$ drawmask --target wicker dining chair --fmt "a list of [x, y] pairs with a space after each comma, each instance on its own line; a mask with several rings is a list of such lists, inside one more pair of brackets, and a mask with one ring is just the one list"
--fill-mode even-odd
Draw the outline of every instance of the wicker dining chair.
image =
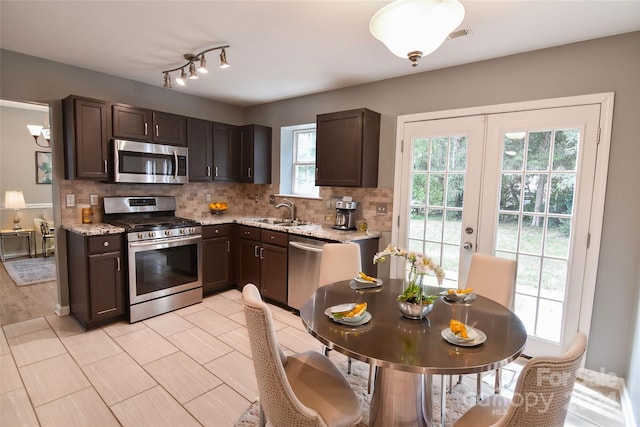
[[255, 284], [246, 284], [243, 289], [244, 308], [253, 361], [260, 397], [260, 426], [265, 426], [267, 419], [272, 426], [290, 426], [343, 427], [355, 425], [361, 420], [362, 412], [358, 398], [342, 374], [331, 360], [319, 352], [312, 351], [286, 356], [279, 346], [270, 309], [263, 301]]
[[514, 426], [533, 426], [560, 427], [564, 426], [571, 396], [575, 382], [577, 372], [586, 348], [587, 339], [585, 334], [579, 332], [574, 338], [563, 356], [557, 358], [547, 357], [532, 358], [523, 368], [517, 380], [513, 399], [498, 395], [492, 395], [471, 408], [455, 423], [453, 427], [479, 427], [488, 426], [497, 427]]

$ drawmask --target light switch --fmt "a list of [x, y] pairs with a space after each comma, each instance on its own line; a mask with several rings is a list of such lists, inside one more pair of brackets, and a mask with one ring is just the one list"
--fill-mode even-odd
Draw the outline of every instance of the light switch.
[[94, 194], [91, 194], [90, 197], [90, 205], [92, 206], [96, 206], [99, 204], [99, 200], [98, 195]]
[[74, 207], [76, 204], [75, 194], [66, 194], [66, 207]]
[[376, 215], [385, 216], [387, 215], [387, 204], [385, 203], [377, 203], [376, 206]]
[[212, 197], [211, 193], [206, 193], [205, 196], [205, 201], [208, 203], [212, 201]]

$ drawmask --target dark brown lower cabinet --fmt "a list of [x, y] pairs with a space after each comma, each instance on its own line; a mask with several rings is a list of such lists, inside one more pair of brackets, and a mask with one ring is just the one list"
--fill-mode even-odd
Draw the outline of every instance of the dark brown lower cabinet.
[[203, 271], [203, 289], [205, 294], [221, 291], [231, 287], [235, 282], [235, 278], [233, 264], [233, 243], [232, 224], [203, 226], [203, 263], [202, 267]]
[[83, 327], [88, 328], [121, 318], [126, 314], [124, 279], [123, 235], [82, 236], [67, 230], [67, 248], [70, 309], [71, 313]]
[[244, 226], [239, 226], [238, 243], [238, 285], [240, 289], [248, 283], [253, 283], [258, 287], [263, 297], [283, 305], [287, 305], [287, 271], [288, 237], [287, 233]]

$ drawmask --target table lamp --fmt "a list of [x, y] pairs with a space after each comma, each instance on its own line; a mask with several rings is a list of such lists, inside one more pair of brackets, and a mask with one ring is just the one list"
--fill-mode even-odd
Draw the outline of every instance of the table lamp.
[[14, 230], [22, 229], [21, 228], [20, 224], [19, 209], [25, 209], [26, 207], [24, 196], [22, 191], [5, 191], [5, 208], [10, 209], [15, 209], [14, 226]]

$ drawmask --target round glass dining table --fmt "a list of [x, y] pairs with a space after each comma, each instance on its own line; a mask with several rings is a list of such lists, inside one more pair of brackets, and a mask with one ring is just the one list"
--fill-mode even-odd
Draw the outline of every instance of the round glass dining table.
[[[487, 298], [478, 295], [469, 303], [448, 302], [441, 296], [434, 303], [433, 309], [422, 321], [403, 317], [397, 305], [396, 296], [402, 292], [404, 279], [385, 279], [382, 286], [360, 290], [354, 281], [343, 281], [318, 288], [314, 295], [301, 308], [300, 317], [309, 332], [326, 346], [352, 358], [378, 367], [371, 401], [369, 426], [430, 426], [432, 413], [432, 376], [479, 373], [499, 368], [516, 359], [524, 349], [527, 337], [525, 328], [521, 320], [507, 308]], [[330, 307], [341, 304], [367, 302], [367, 309], [372, 319], [361, 325], [346, 325], [330, 319], [325, 312]], [[443, 338], [443, 331], [448, 330], [450, 319], [460, 320], [485, 334], [486, 338], [482, 343], [452, 344]], [[444, 289], [425, 286], [429, 294], [438, 295]], [[444, 377], [442, 384], [442, 419], [444, 419]]]

